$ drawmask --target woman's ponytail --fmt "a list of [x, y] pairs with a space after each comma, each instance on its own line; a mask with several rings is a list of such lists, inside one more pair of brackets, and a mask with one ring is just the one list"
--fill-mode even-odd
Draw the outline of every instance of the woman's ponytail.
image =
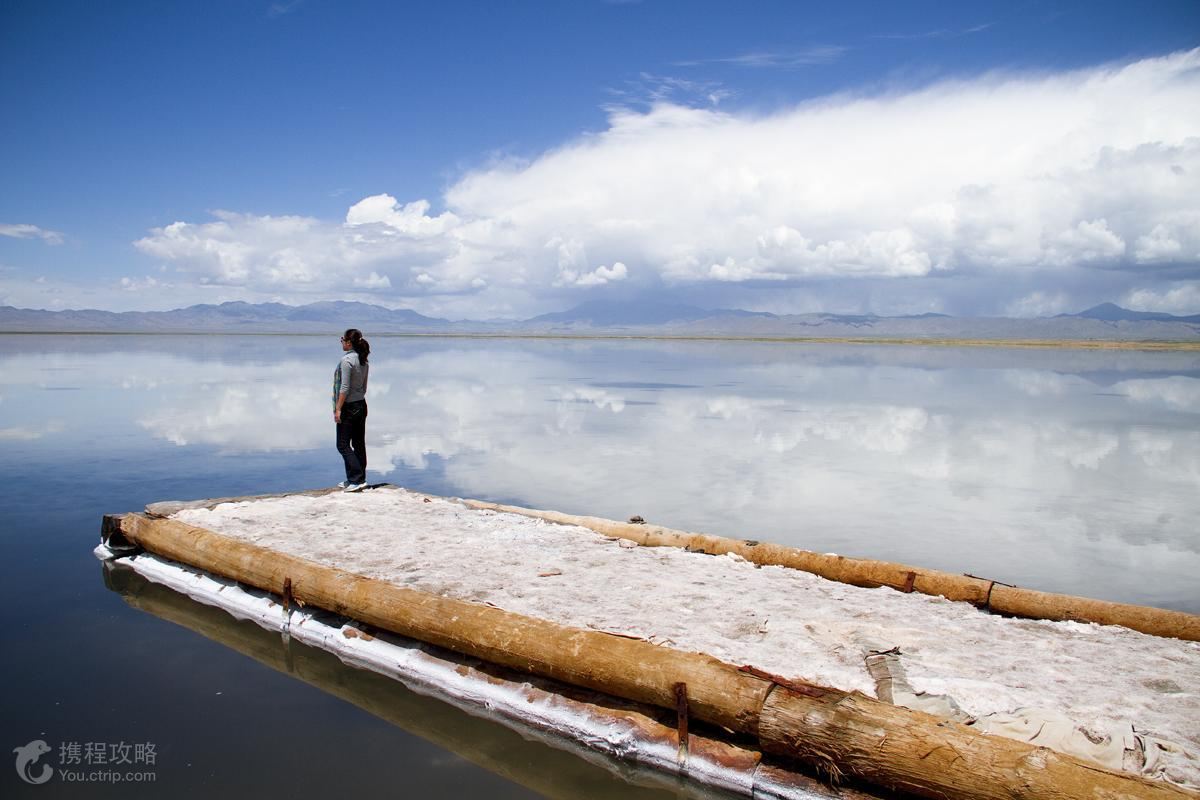
[[360, 363], [364, 364], [368, 363], [370, 348], [368, 341], [364, 338], [358, 329], [347, 329], [344, 334], [343, 338], [350, 343], [355, 352], [358, 354]]

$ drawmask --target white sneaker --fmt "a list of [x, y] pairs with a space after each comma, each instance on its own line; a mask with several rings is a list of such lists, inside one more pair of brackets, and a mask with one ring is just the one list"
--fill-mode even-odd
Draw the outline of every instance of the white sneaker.
[[347, 485], [347, 481], [342, 480], [344, 481], [342, 481], [337, 484], [335, 488], [341, 489], [345, 489]]
[[359, 492], [368, 487], [365, 482], [363, 483], [347, 483], [342, 489], [342, 491], [348, 493]]

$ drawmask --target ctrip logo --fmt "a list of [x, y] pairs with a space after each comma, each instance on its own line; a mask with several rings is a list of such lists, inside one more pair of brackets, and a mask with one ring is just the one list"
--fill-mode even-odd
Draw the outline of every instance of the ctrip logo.
[[25, 782], [34, 785], [44, 784], [53, 776], [54, 770], [49, 764], [43, 764], [39, 775], [33, 776], [33, 767], [41, 757], [51, 751], [50, 747], [44, 740], [34, 740], [23, 746], [17, 747], [12, 751], [16, 754], [15, 768], [18, 774]]

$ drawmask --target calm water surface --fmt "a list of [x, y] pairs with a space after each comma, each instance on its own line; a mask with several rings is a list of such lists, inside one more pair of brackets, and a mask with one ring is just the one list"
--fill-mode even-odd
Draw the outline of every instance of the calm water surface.
[[[1200, 612], [1200, 357], [1195, 354], [728, 343], [465, 340], [374, 337], [368, 439], [371, 479], [425, 491], [619, 518], [638, 514], [658, 524], [965, 572], [1042, 589]], [[26, 785], [5, 767], [4, 796], [207, 796], [217, 791], [319, 797], [364, 793], [419, 797], [671, 797], [680, 790], [637, 785], [302, 647], [280, 662], [277, 638], [121, 573], [107, 576], [91, 554], [102, 513], [135, 510], [156, 500], [250, 494], [331, 485], [342, 478], [328, 407], [332, 373], [341, 351], [336, 336], [0, 336], [0, 495], [3, 499], [5, 748], [42, 738], [56, 749], [40, 762], [60, 765], [62, 744], [152, 743], [155, 751], [152, 786]]]

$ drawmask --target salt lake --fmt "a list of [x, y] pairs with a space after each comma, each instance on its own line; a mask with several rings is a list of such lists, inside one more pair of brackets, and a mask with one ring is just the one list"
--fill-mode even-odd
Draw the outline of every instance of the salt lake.
[[[623, 340], [553, 340], [372, 337], [368, 478], [438, 495], [461, 496], [623, 519], [636, 514], [662, 525], [963, 572], [1039, 589], [1200, 612], [1200, 353], [1177, 352]], [[213, 616], [208, 637], [135, 607], [149, 588], [106, 577], [91, 553], [102, 514], [139, 509], [150, 501], [276, 492], [334, 484], [343, 477], [333, 442], [329, 387], [340, 350], [336, 336], [28, 336], [0, 335], [0, 474], [8, 558], [3, 604], [7, 734], [13, 748], [38, 738], [55, 743], [155, 743], [154, 786], [58, 786], [59, 793], [177, 795], [283, 790], [304, 796], [387, 791], [400, 787], [419, 796], [675, 796], [680, 789], [635, 786], [594, 766], [358, 672], [321, 653], [304, 653], [328, 680], [317, 685], [250, 658], [227, 645], [258, 634]], [[38, 792], [10, 775], [13, 792]], [[363, 705], [407, 711], [372, 715]]]

